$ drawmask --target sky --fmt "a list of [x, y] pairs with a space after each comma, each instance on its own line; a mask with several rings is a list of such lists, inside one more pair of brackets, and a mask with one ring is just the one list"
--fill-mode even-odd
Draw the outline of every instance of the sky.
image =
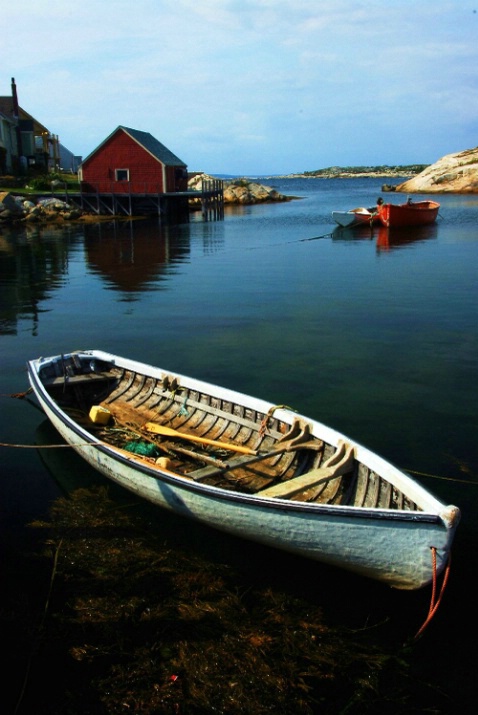
[[431, 164], [443, 156], [478, 146], [478, 0], [230, 0], [17, 0], [2, 6], [2, 39], [0, 45], [0, 95], [11, 95], [11, 78], [15, 77], [20, 106], [42, 123], [73, 153], [85, 157], [120, 125], [149, 132], [188, 165], [188, 170], [217, 174], [260, 176], [300, 173], [335, 166]]

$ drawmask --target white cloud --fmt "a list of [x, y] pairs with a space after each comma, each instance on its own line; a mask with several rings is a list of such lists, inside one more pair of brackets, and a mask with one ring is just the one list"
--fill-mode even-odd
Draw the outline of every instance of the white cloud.
[[120, 123], [150, 131], [192, 166], [200, 162], [205, 170], [231, 172], [250, 161], [250, 173], [290, 171], [294, 155], [303, 169], [341, 163], [366, 163], [368, 154], [378, 163], [426, 162], [444, 154], [476, 144], [476, 82], [478, 15], [466, 3], [406, 0], [218, 0], [85, 0], [75, 4], [57, 0], [21, 0], [2, 9], [2, 25], [8, 28], [0, 45], [1, 95], [10, 93], [10, 77], [16, 77], [21, 104], [62, 139], [72, 151], [86, 155]]

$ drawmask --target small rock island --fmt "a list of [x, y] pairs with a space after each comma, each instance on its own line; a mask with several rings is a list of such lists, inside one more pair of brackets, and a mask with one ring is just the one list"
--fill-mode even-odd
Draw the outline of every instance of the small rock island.
[[[272, 187], [266, 186], [246, 178], [240, 178], [224, 181], [224, 204], [236, 204], [247, 205], [259, 203], [281, 202], [290, 200], [292, 197], [285, 196]], [[188, 182], [188, 190], [202, 191], [203, 181], [211, 181], [215, 178], [204, 173], [193, 176]], [[192, 202], [196, 201], [200, 204], [200, 199], [192, 199]]]

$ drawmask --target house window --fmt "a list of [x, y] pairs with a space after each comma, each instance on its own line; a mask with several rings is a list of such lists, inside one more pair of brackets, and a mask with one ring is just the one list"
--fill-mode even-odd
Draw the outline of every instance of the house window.
[[127, 169], [116, 169], [115, 172], [115, 180], [118, 181], [129, 181], [129, 170]]

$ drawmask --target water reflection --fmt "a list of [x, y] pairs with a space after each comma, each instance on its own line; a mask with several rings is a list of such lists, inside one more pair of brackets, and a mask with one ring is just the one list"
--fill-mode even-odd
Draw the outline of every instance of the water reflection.
[[406, 246], [410, 244], [437, 238], [438, 226], [436, 224], [426, 226], [391, 228], [387, 228], [381, 225], [377, 226], [361, 225], [350, 228], [336, 227], [331, 234], [333, 241], [355, 241], [376, 239], [376, 246], [378, 251], [388, 251]]
[[39, 304], [49, 299], [53, 290], [64, 285], [68, 270], [68, 258], [72, 244], [82, 235], [76, 231], [65, 231], [64, 227], [53, 226], [46, 228], [23, 226], [19, 229], [8, 227], [0, 235], [0, 334], [17, 335], [19, 317], [31, 317], [31, 333], [36, 336], [38, 326]]
[[120, 291], [125, 301], [134, 300], [154, 282], [157, 287], [174, 269], [177, 264], [189, 260], [191, 248], [191, 230], [189, 225], [165, 226], [149, 221], [112, 221], [107, 223], [81, 224], [22, 225], [2, 228], [0, 235], [0, 335], [17, 335], [19, 320], [29, 320], [28, 330], [35, 337], [38, 333], [39, 313], [49, 310], [46, 304], [58, 290], [66, 286], [71, 280], [73, 257], [81, 256], [81, 263], [93, 274], [100, 276], [109, 289]]
[[332, 231], [332, 240], [337, 241], [364, 240], [369, 240], [374, 238], [374, 227], [367, 224], [359, 225], [352, 228], [346, 228], [338, 226]]
[[[83, 460], [77, 454], [63, 439], [48, 420], [44, 420], [38, 426], [35, 432], [35, 441], [39, 448], [38, 453], [41, 460], [61, 492], [66, 495], [79, 488], [87, 488], [97, 484], [102, 485], [106, 482], [104, 477]], [[112, 489], [116, 489], [114, 483]]]
[[197, 242], [201, 250], [204, 255], [216, 253], [224, 248], [225, 242], [225, 225], [224, 221], [213, 221], [203, 222], [200, 217], [196, 220], [191, 220], [187, 229], [190, 230], [191, 240]]
[[123, 291], [126, 300], [134, 300], [134, 295], [146, 290], [153, 283], [157, 284], [169, 272], [170, 266], [188, 260], [190, 255], [189, 227], [185, 226], [181, 227], [165, 226], [155, 222], [146, 221], [105, 224], [96, 224], [85, 226], [85, 264], [92, 272], [101, 276], [109, 289]]
[[411, 227], [389, 228], [382, 226], [376, 227], [376, 245], [378, 251], [388, 251], [406, 246], [413, 243], [426, 241], [437, 238], [438, 227], [436, 223], [431, 225]]

